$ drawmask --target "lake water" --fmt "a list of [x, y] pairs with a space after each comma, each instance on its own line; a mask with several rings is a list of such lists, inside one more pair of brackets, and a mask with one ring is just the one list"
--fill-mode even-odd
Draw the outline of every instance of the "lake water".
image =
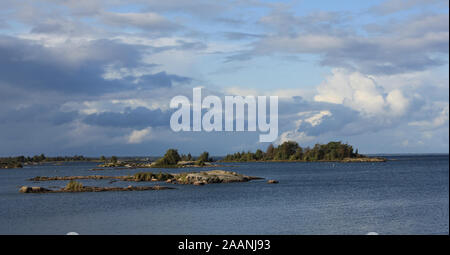
[[[128, 175], [145, 169], [90, 171], [96, 163], [66, 163], [62, 166], [46, 165], [26, 167], [22, 169], [0, 169], [0, 234], [65, 234], [69, 232], [77, 232], [81, 234], [365, 234], [372, 231], [381, 234], [449, 234], [449, 155], [390, 156], [396, 160], [383, 163], [232, 163], [233, 167], [221, 168], [249, 175], [279, 180], [279, 184], [267, 184], [265, 180], [257, 180], [246, 183], [216, 184], [201, 186], [164, 184], [178, 188], [174, 190], [84, 193], [24, 194], [17, 192], [22, 185], [47, 187], [64, 186], [68, 182], [62, 181], [33, 183], [25, 179], [41, 176], [91, 175], [95, 174], [112, 175]], [[116, 182], [109, 185], [108, 180], [80, 180], [85, 185], [108, 186], [151, 185], [156, 183], [140, 183]], [[197, 170], [184, 168], [163, 170], [170, 172]], [[155, 172], [159, 169], [148, 169]]]

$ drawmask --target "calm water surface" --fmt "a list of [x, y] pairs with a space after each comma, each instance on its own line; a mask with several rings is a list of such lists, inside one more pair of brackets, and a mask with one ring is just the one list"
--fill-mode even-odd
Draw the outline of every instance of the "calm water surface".
[[[38, 176], [90, 175], [94, 174], [113, 175], [126, 175], [145, 170], [119, 170], [89, 171], [96, 163], [66, 163], [62, 166], [46, 165], [0, 170], [0, 234], [63, 234], [73, 231], [83, 234], [365, 234], [369, 232], [377, 232], [381, 234], [449, 234], [449, 155], [431, 156], [419, 155], [389, 157], [396, 160], [382, 163], [234, 163], [224, 169], [250, 175], [279, 180], [280, 184], [267, 184], [264, 180], [245, 183], [217, 184], [201, 186], [175, 185], [176, 190], [120, 192], [35, 194], [21, 194], [17, 192], [21, 185], [51, 187], [63, 187], [67, 182], [61, 181], [33, 183], [25, 179]], [[81, 180], [84, 185], [107, 186], [152, 185], [156, 183], [139, 183], [117, 182], [110, 184], [108, 180]], [[172, 172], [195, 170], [186, 168], [162, 170]], [[151, 169], [147, 171], [160, 171]]]

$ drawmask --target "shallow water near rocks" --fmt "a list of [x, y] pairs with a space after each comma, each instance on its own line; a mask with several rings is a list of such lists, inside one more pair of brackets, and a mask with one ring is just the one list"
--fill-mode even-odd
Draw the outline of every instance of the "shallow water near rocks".
[[[142, 171], [158, 172], [160, 169], [145, 169], [90, 171], [97, 164], [87, 162], [65, 163], [61, 166], [52, 165], [28, 166], [22, 169], [0, 169], [0, 234], [65, 234], [72, 231], [81, 234], [365, 234], [371, 232], [382, 234], [449, 234], [449, 155], [410, 155], [406, 156], [389, 156], [396, 160], [383, 163], [340, 163], [326, 162], [302, 163], [226, 163], [234, 167], [219, 168], [252, 176], [264, 177], [266, 180], [255, 180], [245, 183], [213, 184], [201, 186], [188, 185], [158, 184], [178, 188], [174, 190], [85, 193], [22, 194], [17, 191], [23, 185], [55, 188], [65, 186], [67, 181], [32, 182], [26, 180], [36, 176], [104, 175], [127, 175]], [[108, 180], [80, 180], [86, 186], [103, 186], [154, 185], [158, 183], [116, 181], [112, 183]], [[164, 172], [200, 171], [197, 167], [177, 169], [161, 169]], [[266, 184], [269, 179], [279, 180], [279, 184]], [[218, 168], [202, 168], [208, 170]]]

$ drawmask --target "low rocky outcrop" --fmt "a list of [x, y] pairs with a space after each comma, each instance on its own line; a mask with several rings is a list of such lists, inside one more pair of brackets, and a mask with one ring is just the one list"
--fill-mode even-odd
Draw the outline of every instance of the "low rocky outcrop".
[[97, 165], [98, 168], [94, 168], [90, 170], [104, 170], [103, 168], [127, 169], [146, 168], [173, 168], [196, 167], [218, 167], [219, 165], [214, 164], [210, 162], [206, 162], [192, 161], [180, 161], [176, 164], [170, 165], [159, 165], [155, 162], [144, 162], [146, 163], [138, 162], [125, 162], [120, 161], [116, 162], [110, 162], [102, 164]]
[[210, 170], [212, 171], [207, 171], [183, 173], [163, 173], [141, 172], [133, 175], [121, 176], [108, 176], [100, 175], [78, 176], [63, 176], [45, 177], [39, 176], [29, 179], [31, 181], [67, 181], [91, 179], [98, 180], [110, 179], [115, 180], [123, 181], [146, 182], [166, 181], [166, 183], [179, 184], [190, 184], [201, 185], [200, 183], [206, 184], [217, 183], [246, 182], [251, 180], [262, 179], [264, 178], [243, 175], [232, 171], [216, 170]]
[[135, 175], [119, 176], [92, 175], [84, 176], [55, 176], [49, 177], [43, 176], [39, 176], [29, 179], [29, 181], [61, 181], [84, 180], [88, 179], [97, 180], [103, 180], [108, 179], [126, 181], [134, 181], [138, 182], [143, 181], [163, 181], [167, 179], [166, 175], [173, 177], [168, 174], [156, 174], [148, 172], [143, 173], [136, 173]]
[[11, 162], [3, 163], [5, 162], [0, 162], [0, 169], [8, 169], [21, 168], [23, 167], [22, 163], [16, 162]]
[[186, 184], [203, 185], [199, 183], [205, 184], [220, 183], [244, 182], [252, 180], [259, 179], [263, 179], [263, 178], [251, 176], [242, 175], [235, 172], [220, 170], [212, 170], [210, 171], [195, 172], [189, 173], [185, 173], [173, 174], [175, 181], [181, 184]]
[[280, 182], [276, 180], [268, 180], [267, 183], [270, 184], [277, 184]]
[[356, 158], [344, 158], [344, 159], [340, 161], [346, 163], [359, 162], [386, 162], [387, 160], [386, 158], [374, 157], [358, 157]]
[[98, 187], [84, 186], [79, 189], [71, 189], [63, 188], [56, 190], [52, 190], [41, 187], [32, 187], [24, 186], [19, 189], [19, 192], [24, 193], [62, 193], [85, 192], [95, 192], [118, 191], [136, 191], [155, 190], [159, 190], [174, 189], [173, 187], [155, 186], [131, 186], [126, 187]]
[[211, 162], [195, 161], [180, 161], [177, 163], [177, 167], [216, 167], [220, 165], [212, 164]]
[[88, 176], [52, 176], [54, 177], [39, 176], [29, 179], [29, 181], [55, 181], [70, 180], [74, 180], [93, 179], [97, 180], [106, 179], [117, 179], [122, 180], [126, 178], [130, 178], [130, 176], [112, 176], [94, 175], [90, 175]]

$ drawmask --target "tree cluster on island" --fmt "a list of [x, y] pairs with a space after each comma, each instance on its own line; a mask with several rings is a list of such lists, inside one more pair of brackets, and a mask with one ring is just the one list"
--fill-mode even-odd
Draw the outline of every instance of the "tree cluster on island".
[[102, 155], [101, 157], [100, 155], [99, 161], [105, 162], [106, 164], [106, 162], [117, 163], [118, 161], [118, 157], [116, 156], [111, 156], [110, 159], [109, 159]]
[[175, 166], [179, 164], [181, 162], [191, 162], [198, 166], [203, 166], [208, 162], [212, 162], [212, 160], [209, 156], [209, 152], [204, 152], [197, 158], [192, 157], [190, 153], [186, 155], [185, 154], [179, 155], [178, 150], [174, 149], [169, 149], [162, 158], [159, 158], [159, 159], [155, 161], [154, 167], [162, 167]]
[[335, 161], [353, 158], [366, 158], [365, 156], [358, 153], [358, 149], [354, 152], [353, 146], [339, 142], [330, 142], [327, 144], [317, 144], [311, 148], [310, 147], [302, 148], [297, 142], [291, 141], [287, 141], [276, 147], [270, 144], [265, 152], [259, 149], [254, 152], [239, 152], [232, 154], [227, 154], [221, 161], [228, 162], [237, 162], [260, 161]]

